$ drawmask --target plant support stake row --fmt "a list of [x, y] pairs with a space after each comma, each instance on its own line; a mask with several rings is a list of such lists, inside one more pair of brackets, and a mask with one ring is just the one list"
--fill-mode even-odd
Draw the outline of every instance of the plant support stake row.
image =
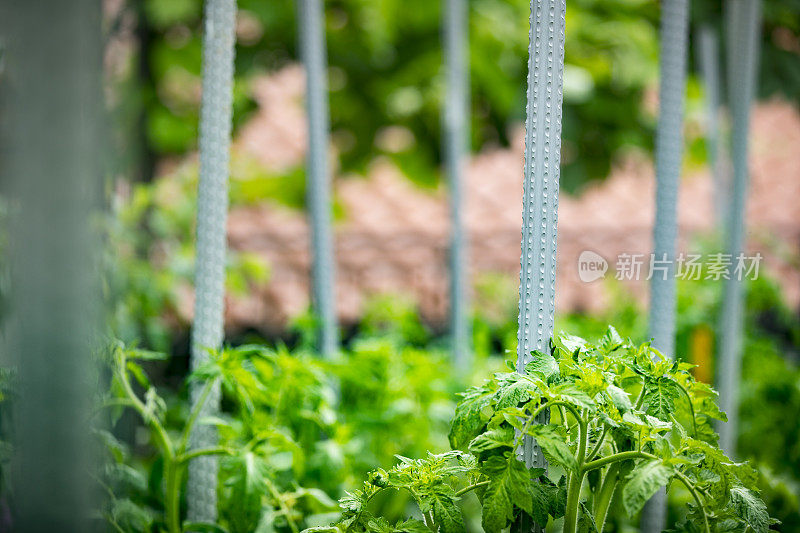
[[450, 262], [450, 308], [452, 347], [455, 366], [461, 370], [466, 370], [469, 366], [470, 350], [469, 311], [468, 244], [463, 221], [463, 194], [469, 133], [469, 102], [468, 37], [468, 5], [466, 0], [445, 0], [444, 35], [444, 45], [447, 94], [445, 100], [443, 123], [444, 127], [444, 147], [446, 171], [449, 181], [451, 225]]
[[298, 7], [301, 52], [306, 75], [306, 90], [308, 137], [307, 172], [307, 203], [310, 215], [312, 266], [312, 296], [314, 313], [319, 322], [318, 333], [318, 348], [324, 357], [331, 357], [337, 348], [338, 340], [334, 293], [335, 289], [335, 268], [334, 264], [330, 193], [331, 181], [328, 161], [329, 121], [326, 49], [323, 10], [321, 0], [299, 0]]
[[[729, 98], [732, 122], [731, 145], [733, 176], [731, 203], [727, 211], [728, 216], [727, 253], [735, 257], [744, 250], [744, 244], [746, 197], [749, 177], [748, 164], [749, 147], [748, 139], [751, 103], [753, 99], [756, 85], [760, 29], [760, 0], [727, 0], [726, 5], [726, 21], [728, 28], [728, 54], [727, 58]], [[721, 339], [718, 357], [718, 383], [721, 409], [728, 414], [728, 423], [720, 425], [720, 446], [730, 457], [735, 458], [738, 423], [738, 390], [741, 372], [743, 284], [733, 276], [725, 283], [721, 319]]]
[[[531, 361], [533, 350], [548, 350], [553, 331], [554, 313], [558, 195], [559, 191], [565, 27], [565, 0], [531, 0], [529, 47], [523, 191], [523, 202], [517, 362], [517, 372], [525, 373], [525, 365]], [[546, 462], [540, 449], [532, 438], [526, 437], [523, 446], [523, 459], [528, 467], [546, 467]], [[524, 516], [514, 527], [515, 532], [541, 531], [543, 526], [532, 523], [530, 517]], [[547, 423], [550, 415], [544, 412], [537, 417], [537, 423]]]
[[[683, 152], [683, 127], [688, 39], [688, 0], [665, 0], [661, 5], [660, 50], [659, 114], [656, 138], [656, 210], [654, 226], [654, 252], [653, 261], [663, 262], [666, 271], [653, 276], [650, 286], [650, 303], [649, 332], [655, 348], [669, 356], [674, 353], [675, 342], [676, 298], [675, 265], [677, 230], [677, 204]], [[666, 492], [660, 489], [647, 504], [642, 515], [642, 531], [663, 531], [665, 523], [666, 514]]]
[[[236, 5], [236, 0], [205, 0], [205, 28], [203, 40], [203, 64], [200, 127], [200, 167], [197, 218], [197, 250], [195, 284], [196, 295], [194, 320], [192, 332], [192, 355], [191, 366], [193, 370], [208, 359], [208, 349], [218, 349], [222, 344], [224, 332], [224, 292], [226, 249], [226, 229], [232, 107]], [[217, 515], [216, 494], [218, 465], [215, 457], [206, 456], [193, 459], [190, 464], [187, 489], [188, 519], [192, 522], [215, 522]], [[211, 425], [198, 425], [192, 433], [192, 448], [210, 447], [216, 443], [216, 431]], [[213, 414], [218, 408], [220, 392], [217, 386], [211, 393], [201, 411], [201, 417]], [[192, 403], [197, 402], [202, 387], [200, 383], [191, 388]]]

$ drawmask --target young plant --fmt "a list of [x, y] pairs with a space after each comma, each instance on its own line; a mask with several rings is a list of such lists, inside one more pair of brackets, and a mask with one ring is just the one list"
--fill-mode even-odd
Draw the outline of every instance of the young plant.
[[[301, 486], [291, 474], [294, 466], [291, 452], [303, 456], [299, 445], [285, 426], [274, 423], [275, 413], [265, 406], [280, 389], [269, 391], [264, 374], [276, 371], [273, 364], [277, 356], [262, 349], [247, 347], [210, 352], [208, 361], [194, 372], [189, 379], [202, 384], [199, 401], [191, 407], [177, 401], [178, 413], [172, 412], [152, 384], [140, 363], [164, 358], [162, 354], [125, 348], [122, 344], [113, 347], [108, 358], [112, 375], [109, 391], [102, 404], [112, 413], [111, 426], [115, 424], [126, 408], [134, 410], [148, 430], [148, 441], [156, 451], [148, 473], [142, 473], [141, 457], [134, 459], [125, 446], [108, 431], [99, 432], [113, 459], [106, 466], [102, 482], [107, 489], [109, 503], [101, 513], [116, 531], [144, 532], [223, 531], [238, 533], [260, 530], [298, 532], [305, 524], [305, 518], [332, 509], [335, 504], [323, 491]], [[186, 469], [190, 460], [203, 455], [220, 455], [219, 524], [193, 524], [181, 520], [181, 506]], [[193, 449], [189, 446], [191, 431], [200, 424], [213, 424], [218, 428], [219, 444], [210, 448]], [[210, 419], [200, 419], [200, 408], [216, 385], [221, 386], [227, 405], [226, 412]], [[288, 402], [282, 422], [290, 423], [311, 415], [303, 410], [314, 393], [302, 393], [294, 397], [283, 396]], [[292, 378], [309, 380], [298, 372], [284, 380], [293, 389]], [[314, 403], [320, 414], [325, 407]]]
[[[497, 373], [481, 386], [468, 389], [462, 396], [451, 425], [450, 442], [455, 451], [418, 460], [404, 459], [391, 470], [374, 472], [364, 487], [341, 500], [342, 518], [335, 526], [316, 531], [461, 532], [467, 530], [457, 501], [474, 491], [481, 503], [483, 530], [498, 533], [515, 521], [531, 519], [542, 525], [561, 519], [563, 532], [603, 531], [612, 499], [619, 498], [626, 512], [633, 517], [661, 487], [682, 487], [692, 496], [687, 515], [679, 526], [681, 531], [767, 531], [773, 522], [757, 493], [755, 472], [748, 465], [732, 462], [717, 446], [712, 421], [726, 419], [715, 404], [716, 393], [706, 384], [695, 381], [688, 371], [692, 365], [668, 360], [648, 344], [637, 346], [622, 339], [612, 327], [596, 344], [565, 334], [554, 337], [550, 353], [536, 352], [525, 373]], [[421, 520], [412, 519], [393, 524], [370, 513], [369, 504], [377, 493], [392, 490], [407, 490], [419, 507]], [[520, 459], [525, 440], [534, 438], [550, 465], [550, 472], [527, 467]], [[538, 426], [533, 421], [540, 412], [550, 412], [550, 423]]]

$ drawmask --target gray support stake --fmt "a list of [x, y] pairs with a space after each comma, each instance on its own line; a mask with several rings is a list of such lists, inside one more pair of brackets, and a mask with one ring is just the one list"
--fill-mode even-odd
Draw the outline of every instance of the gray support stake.
[[[524, 168], [519, 315], [517, 361], [517, 372], [524, 373], [526, 364], [532, 361], [532, 350], [548, 351], [553, 332], [556, 261], [558, 195], [559, 191], [563, 76], [565, 33], [565, 0], [531, 0]], [[528, 467], [546, 468], [547, 463], [534, 439], [525, 437], [522, 457]], [[516, 532], [542, 531], [544, 524], [536, 525], [525, 515], [512, 529]], [[546, 424], [549, 420], [549, 413], [542, 413], [535, 422]]]
[[[209, 358], [207, 350], [221, 348], [224, 334], [224, 293], [226, 250], [226, 227], [228, 200], [228, 183], [232, 110], [232, 92], [234, 61], [236, 0], [205, 0], [205, 28], [203, 40], [203, 67], [200, 127], [200, 168], [197, 217], [197, 250], [195, 284], [196, 295], [194, 321], [192, 331], [192, 351], [191, 368], [195, 369]], [[193, 522], [215, 522], [217, 515], [217, 459], [210, 455], [191, 460], [187, 488], [188, 519]], [[217, 438], [215, 429], [208, 425], [197, 425], [193, 432], [191, 446], [195, 448], [214, 446]], [[218, 409], [220, 392], [218, 387], [211, 391], [200, 417], [212, 414]], [[193, 386], [191, 392], [192, 402], [197, 402], [202, 386]]]
[[460, 370], [468, 369], [471, 355], [469, 316], [469, 262], [468, 244], [463, 221], [463, 187], [466, 177], [465, 169], [467, 160], [469, 132], [469, 114], [468, 25], [468, 0], [446, 0], [444, 18], [444, 45], [447, 89], [443, 118], [445, 165], [449, 182], [451, 223], [450, 266], [450, 309], [452, 346], [454, 362]]
[[310, 216], [312, 255], [312, 292], [313, 308], [319, 325], [318, 348], [323, 356], [330, 357], [337, 351], [338, 337], [335, 302], [335, 268], [333, 246], [331, 206], [331, 181], [328, 157], [329, 135], [329, 119], [326, 47], [325, 41], [324, 14], [321, 0], [298, 0], [298, 13], [302, 59], [305, 67], [308, 135], [307, 176], [307, 204]]
[[96, 371], [91, 354], [97, 347], [100, 313], [96, 224], [100, 212], [104, 151], [101, 123], [103, 108], [102, 78], [101, 5], [99, 0], [74, 0], [67, 2], [0, 1], [0, 184], [6, 206], [9, 248], [3, 250], [3, 288], [8, 290], [2, 313], [4, 337], [0, 368], [16, 367], [15, 388], [19, 393], [11, 404], [0, 405], [4, 425], [13, 440], [14, 452], [8, 473], [11, 489], [1, 507], [13, 507], [13, 516], [0, 511], [0, 531], [76, 533], [93, 530], [97, 490], [90, 474], [99, 465], [92, 456], [95, 447], [90, 425]]
[[[649, 331], [653, 341], [653, 346], [668, 357], [673, 357], [675, 348], [675, 319], [676, 301], [675, 264], [677, 232], [677, 202], [682, 163], [683, 141], [683, 127], [688, 39], [688, 0], [665, 0], [661, 5], [660, 51], [659, 116], [656, 143], [656, 210], [654, 226], [654, 253], [652, 260], [660, 266], [665, 266], [664, 272], [656, 269], [650, 283], [650, 304]], [[666, 514], [666, 491], [660, 490], [646, 505], [641, 518], [642, 531], [651, 532], [661, 531], [665, 528]]]
[[[748, 161], [749, 151], [748, 136], [749, 132], [750, 110], [756, 86], [761, 17], [761, 6], [759, 0], [727, 0], [726, 5], [726, 22], [728, 26], [728, 75], [729, 97], [732, 119], [731, 147], [733, 168], [733, 186], [728, 218], [727, 253], [732, 254], [733, 262], [744, 249], [746, 197], [749, 177]], [[720, 425], [720, 446], [731, 458], [736, 456], [736, 438], [738, 427], [738, 392], [741, 370], [742, 333], [743, 327], [743, 283], [732, 275], [725, 285], [722, 308], [717, 373], [721, 409], [728, 414], [728, 422]]]
[[706, 113], [706, 143], [712, 175], [713, 191], [713, 203], [716, 226], [719, 231], [723, 229], [726, 219], [725, 210], [728, 202], [729, 190], [727, 160], [727, 153], [721, 139], [720, 117], [721, 105], [719, 42], [716, 30], [708, 24], [704, 24], [697, 31], [697, 57], [704, 86], [704, 90]]

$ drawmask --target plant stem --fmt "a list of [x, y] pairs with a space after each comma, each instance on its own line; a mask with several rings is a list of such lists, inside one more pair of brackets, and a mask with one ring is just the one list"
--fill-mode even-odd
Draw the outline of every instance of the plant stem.
[[587, 421], [580, 414], [577, 418], [579, 427], [579, 440], [577, 457], [578, 469], [570, 478], [567, 494], [566, 510], [564, 520], [564, 533], [575, 533], [577, 527], [580, 499], [580, 494], [585, 473], [584, 466], [588, 436]]
[[186, 451], [189, 441], [191, 435], [191, 431], [195, 424], [210, 394], [213, 387], [217, 380], [213, 379], [206, 382], [197, 401], [193, 407], [191, 412], [185, 424], [181, 437], [177, 453], [181, 454]]
[[177, 457], [177, 461], [180, 463], [185, 463], [199, 456], [214, 455], [233, 455], [233, 451], [227, 447], [221, 446], [214, 447], [194, 449]]
[[643, 458], [654, 459], [658, 459], [657, 457], [645, 452], [637, 451], [624, 451], [589, 462], [583, 465], [583, 472], [585, 473], [604, 466], [613, 463], [629, 459]]
[[603, 431], [601, 436], [592, 450], [587, 457], [586, 461], [591, 461], [595, 457], [599, 451], [603, 443], [608, 430], [608, 426], [604, 424]]
[[299, 533], [297, 526], [291, 516], [289, 509], [274, 485], [266, 476], [264, 479], [267, 486], [268, 490], [277, 503], [285, 517], [290, 528], [293, 533]]
[[644, 379], [643, 378], [642, 387], [638, 397], [635, 406], [635, 410], [639, 410], [643, 402], [645, 390], [646, 388], [646, 383]]
[[603, 482], [594, 502], [594, 519], [599, 533], [602, 533], [609, 509], [619, 478], [619, 463], [614, 463], [609, 468], [604, 478]]
[[463, 488], [455, 493], [457, 497], [467, 493], [470, 491], [482, 486], [488, 485], [491, 482], [487, 480], [485, 481], [481, 481]]
[[681, 384], [676, 382], [679, 387], [686, 397], [689, 407], [691, 413], [693, 428], [693, 434], [694, 438], [697, 438], [697, 427], [695, 411], [693, 405], [691, 397], [688, 392]]
[[131, 407], [137, 411], [145, 423], [146, 423], [154, 430], [157, 444], [166, 458], [172, 458], [174, 455], [171, 442], [164, 428], [156, 416], [148, 412], [147, 408], [134, 392], [129, 380], [126, 368], [126, 360], [124, 356], [120, 356], [116, 373], [124, 391], [129, 398], [131, 403]]
[[691, 484], [691, 483], [680, 471], [676, 471], [675, 477], [680, 480], [686, 487], [689, 491], [700, 509], [703, 515], [705, 529], [706, 533], [710, 533], [710, 528], [707, 515], [704, 504], [702, 502], [697, 492]]
[[180, 514], [180, 486], [181, 476], [180, 463], [176, 459], [172, 443], [164, 427], [155, 415], [149, 412], [146, 406], [135, 393], [130, 383], [126, 367], [127, 363], [125, 355], [118, 355], [116, 372], [119, 382], [130, 401], [131, 407], [138, 412], [144, 422], [153, 430], [156, 442], [164, 458], [165, 480], [165, 494], [164, 509], [168, 532], [173, 533], [181, 533]]
[[165, 459], [165, 515], [168, 531], [171, 533], [181, 533], [180, 514], [180, 491], [181, 471], [179, 463], [172, 458]]

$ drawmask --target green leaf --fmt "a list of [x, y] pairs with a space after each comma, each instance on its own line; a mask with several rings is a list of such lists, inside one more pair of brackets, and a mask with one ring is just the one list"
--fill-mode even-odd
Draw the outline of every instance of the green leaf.
[[675, 400], [679, 398], [681, 394], [679, 386], [676, 382], [667, 377], [661, 377], [647, 381], [642, 403], [642, 409], [648, 414], [658, 418], [664, 421], [669, 421], [672, 414], [675, 410]]
[[530, 375], [537, 375], [547, 382], [549, 382], [559, 376], [559, 372], [560, 372], [558, 363], [552, 355], [537, 350], [532, 353], [533, 357], [533, 360], [525, 366], [525, 372]]
[[497, 402], [496, 409], [502, 409], [508, 407], [513, 407], [530, 400], [538, 396], [539, 392], [535, 385], [527, 377], [520, 375], [515, 375], [511, 372], [510, 377], [495, 394], [494, 399]]
[[449, 441], [453, 449], [464, 449], [479, 432], [489, 418], [484, 411], [491, 403], [494, 392], [482, 387], [472, 387], [463, 395], [463, 399], [457, 405], [449, 434]]
[[496, 456], [490, 457], [482, 466], [483, 473], [488, 477], [490, 482], [484, 493], [482, 523], [484, 530], [489, 533], [498, 533], [504, 529], [514, 517], [514, 506], [519, 507], [530, 515], [532, 511], [532, 498], [528, 488], [530, 484], [530, 474], [525, 465], [510, 452], [506, 452], [504, 457]]
[[609, 385], [606, 390], [606, 392], [614, 405], [621, 413], [625, 413], [633, 408], [629, 395], [622, 389], [614, 385]]
[[587, 341], [579, 337], [560, 332], [558, 335], [554, 336], [553, 341], [554, 345], [570, 356], [586, 347]]
[[623, 489], [623, 505], [629, 516], [634, 516], [657, 491], [661, 487], [666, 486], [674, 474], [674, 468], [666, 465], [659, 460], [653, 460], [639, 463], [628, 476], [628, 480]]
[[432, 501], [433, 517], [436, 524], [440, 526], [442, 533], [463, 533], [466, 531], [462, 515], [453, 497], [440, 491], [436, 491], [431, 494]]
[[586, 506], [585, 502], [581, 501], [579, 505], [578, 525], [578, 531], [581, 533], [598, 533], [598, 529], [593, 515]]
[[606, 332], [600, 340], [599, 345], [607, 354], [615, 350], [625, 343], [624, 341], [617, 331], [613, 326], [609, 326]]
[[421, 520], [413, 519], [407, 519], [406, 521], [398, 522], [395, 526], [395, 531], [402, 533], [430, 533], [430, 529]]
[[563, 432], [563, 426], [551, 424], [549, 425], [533, 425], [528, 428], [528, 434], [534, 437], [537, 443], [548, 456], [555, 462], [574, 472], [578, 469], [577, 461], [571, 452]]
[[730, 491], [731, 505], [736, 515], [740, 518], [757, 533], [764, 533], [768, 531], [770, 523], [770, 518], [764, 502], [751, 491], [744, 487], [735, 484]]
[[566, 509], [567, 492], [566, 487], [567, 477], [562, 475], [557, 486], [556, 485], [549, 483], [543, 485], [543, 486], [549, 497], [548, 510], [549, 515], [556, 519], [564, 516]]
[[539, 481], [531, 479], [529, 490], [532, 498], [532, 509], [530, 514], [536, 524], [547, 524], [548, 516], [551, 506], [551, 500], [555, 495], [557, 488], [548, 484], [546, 480]]
[[509, 447], [513, 446], [514, 434], [513, 428], [504, 425], [497, 428], [489, 430], [475, 438], [469, 445], [469, 450], [478, 453], [500, 447], [508, 446]]
[[558, 398], [581, 408], [592, 409], [596, 407], [595, 403], [589, 395], [575, 384], [571, 383], [568, 383], [558, 386], [553, 389]]

